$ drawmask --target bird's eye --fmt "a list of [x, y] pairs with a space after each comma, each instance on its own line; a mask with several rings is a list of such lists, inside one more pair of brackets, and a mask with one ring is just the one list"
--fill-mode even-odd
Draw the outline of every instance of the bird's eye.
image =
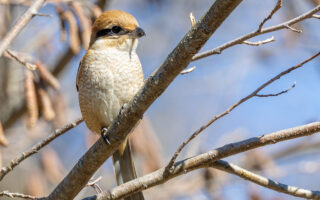
[[122, 28], [118, 26], [113, 26], [112, 28], [112, 32], [117, 34], [118, 33], [122, 30]]

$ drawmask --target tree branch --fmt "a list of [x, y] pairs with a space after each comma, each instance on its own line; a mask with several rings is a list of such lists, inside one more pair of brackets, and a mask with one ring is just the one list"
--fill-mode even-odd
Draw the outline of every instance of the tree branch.
[[[233, 143], [227, 144], [221, 147], [193, 157], [175, 163], [172, 173], [168, 174], [165, 167], [143, 176], [123, 184], [114, 188], [107, 192], [104, 192], [94, 196], [88, 197], [82, 200], [111, 200], [120, 199], [131, 195], [135, 193], [166, 182], [171, 179], [177, 176], [182, 175], [194, 170], [201, 168], [209, 167], [217, 161], [226, 157], [250, 150], [267, 145], [274, 144], [283, 141], [306, 136], [314, 134], [320, 131], [320, 121], [312, 123], [267, 134], [257, 137], [250, 138], [248, 139]], [[320, 194], [317, 193], [317, 194], [320, 199]]]
[[192, 59], [192, 61], [195, 61], [212, 55], [219, 54], [224, 50], [228, 48], [238, 44], [242, 44], [245, 41], [256, 36], [271, 32], [278, 31], [276, 30], [286, 29], [292, 25], [309, 18], [312, 18], [314, 14], [320, 11], [320, 4], [313, 9], [297, 17], [283, 23], [263, 29], [260, 31], [255, 31], [242, 36], [235, 39], [226, 43], [215, 48], [195, 55]]
[[313, 191], [300, 188], [299, 188], [295, 186], [291, 186], [281, 183], [272, 180], [262, 176], [249, 171], [231, 163], [221, 160], [214, 162], [211, 166], [214, 168], [233, 174], [239, 177], [257, 184], [264, 187], [283, 193], [298, 197], [309, 199], [320, 199], [320, 191]]
[[7, 49], [4, 53], [4, 57], [6, 57], [10, 59], [14, 60], [25, 66], [27, 69], [32, 70], [36, 70], [37, 68], [38, 67], [34, 64], [27, 62], [25, 58], [20, 56], [22, 55], [21, 54], [17, 55], [17, 52]]
[[269, 43], [275, 41], [274, 37], [272, 36], [273, 37], [260, 41], [257, 42], [243, 41], [243, 44], [245, 44], [253, 46], [258, 46]]
[[320, 55], [320, 51], [309, 58], [298, 64], [280, 73], [274, 77], [263, 84], [254, 91], [247, 96], [243, 98], [223, 112], [213, 118], [204, 125], [202, 126], [198, 129], [180, 145], [172, 157], [167, 166], [168, 172], [171, 172], [173, 167], [174, 163], [182, 150], [189, 142], [199, 135], [199, 134], [213, 123], [219, 119], [230, 113], [231, 111], [240, 105], [253, 97], [257, 96], [258, 97], [277, 96], [281, 94], [285, 93], [290, 90], [290, 88], [277, 94], [262, 96], [264, 95], [259, 95], [258, 92], [259, 92], [267, 86], [279, 79], [283, 76], [291, 72], [292, 71], [297, 69], [301, 67], [306, 63], [310, 61]]
[[274, 14], [282, 7], [282, 0], [278, 0], [275, 6], [268, 16], [260, 23], [258, 30], [260, 32], [262, 30], [263, 26], [267, 21], [271, 19]]
[[45, 1], [46, 0], [37, 0], [33, 2], [33, 3], [29, 8], [19, 20], [15, 26], [9, 31], [3, 39], [0, 44], [0, 58], [4, 52], [13, 40], [18, 34], [27, 24], [31, 19], [37, 12], [37, 11], [42, 5]]
[[2, 168], [0, 172], [0, 182], [4, 177], [4, 176], [8, 174], [11, 171], [18, 165], [27, 158], [36, 153], [42, 148], [48, 144], [56, 138], [63, 134], [69, 130], [75, 127], [83, 121], [82, 118], [80, 118], [75, 121], [76, 122], [71, 123], [60, 129], [57, 129], [45, 139], [40, 142], [32, 147], [31, 149], [25, 152], [24, 152], [19, 156], [13, 159], [8, 166]]
[[111, 145], [106, 145], [101, 137], [87, 152], [78, 162], [64, 179], [54, 190], [47, 199], [53, 199], [66, 200], [73, 199], [87, 183], [96, 170], [104, 163], [106, 159], [110, 157], [129, 133], [130, 131], [142, 117], [144, 113], [148, 108], [163, 92], [181, 71], [187, 67], [193, 57], [236, 7], [240, 4], [241, 0], [217, 0], [209, 9], [207, 12], [185, 36], [174, 50], [170, 54], [161, 66], [146, 80], [144, 85], [134, 97], [116, 118], [110, 127], [107, 134], [111, 136], [114, 135], [120, 139], [119, 141], [111, 141]]
[[15, 197], [31, 200], [36, 200], [37, 198], [33, 196], [19, 193], [12, 193], [8, 191], [3, 191], [1, 192], [0, 193], [0, 197], [3, 196], [5, 196], [11, 198], [17, 198]]
[[277, 93], [273, 94], [257, 94], [254, 96], [259, 97], [272, 97], [281, 95], [288, 92], [296, 86], [296, 82], [294, 82], [292, 86], [287, 89]]

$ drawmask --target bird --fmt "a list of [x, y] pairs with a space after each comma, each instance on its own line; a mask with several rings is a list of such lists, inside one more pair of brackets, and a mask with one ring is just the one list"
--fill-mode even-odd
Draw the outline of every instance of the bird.
[[[136, 51], [138, 44], [138, 39], [145, 35], [144, 31], [139, 25], [135, 17], [125, 11], [117, 10], [110, 10], [103, 13], [97, 18], [93, 24], [91, 37], [89, 47], [81, 61], [77, 72], [76, 85], [81, 113], [86, 125], [93, 133], [105, 136], [108, 128], [121, 110], [134, 96], [142, 86], [144, 81], [144, 76], [140, 61]], [[113, 163], [116, 176], [117, 185], [136, 178], [136, 174], [129, 141], [128, 136], [113, 155]], [[142, 192], [130, 196], [125, 199], [144, 199]], [[109, 143], [109, 138], [104, 136], [105, 141]]]

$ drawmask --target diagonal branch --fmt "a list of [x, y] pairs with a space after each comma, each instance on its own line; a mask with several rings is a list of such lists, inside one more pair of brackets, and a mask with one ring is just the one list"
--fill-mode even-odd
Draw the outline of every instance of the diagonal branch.
[[218, 160], [211, 165], [212, 167], [235, 175], [264, 187], [283, 193], [285, 193], [294, 196], [309, 199], [319, 199], [320, 197], [320, 191], [313, 191], [300, 188], [296, 187], [297, 186], [292, 186], [277, 182], [262, 176], [249, 171], [240, 167], [236, 165], [222, 160]]
[[[260, 97], [258, 94], [261, 90], [275, 81], [279, 79], [283, 76], [291, 72], [292, 71], [297, 69], [301, 67], [306, 63], [312, 60], [318, 56], [320, 55], [320, 51], [309, 58], [298, 64], [280, 73], [268, 81], [263, 84], [250, 94], [239, 101], [233, 105], [223, 112], [213, 118], [204, 125], [202, 126], [197, 130], [180, 145], [172, 157], [167, 166], [168, 172], [171, 172], [173, 168], [174, 163], [182, 150], [189, 142], [199, 135], [199, 134], [213, 123], [224, 116], [228, 114], [233, 110], [240, 105], [253, 97], [257, 96]], [[284, 91], [279, 94], [281, 94], [285, 93], [285, 91]], [[278, 95], [273, 95], [276, 96]]]
[[288, 27], [306, 19], [311, 18], [312, 18], [314, 14], [320, 11], [320, 5], [317, 6], [311, 10], [297, 17], [283, 23], [263, 29], [260, 31], [254, 31], [245, 35], [244, 35], [226, 43], [219, 46], [215, 48], [195, 55], [192, 59], [192, 61], [195, 61], [212, 55], [219, 54], [224, 50], [230, 47], [234, 46], [238, 44], [242, 44], [245, 41], [256, 36], [283, 29], [288, 29]]
[[[133, 180], [116, 187], [107, 192], [104, 192], [94, 196], [83, 199], [84, 200], [111, 200], [120, 199], [135, 193], [166, 182], [177, 176], [182, 175], [197, 169], [202, 168], [209, 167], [218, 160], [237, 154], [260, 147], [277, 143], [283, 141], [311, 135], [320, 132], [320, 121], [292, 128], [286, 129], [256, 137], [251, 138], [237, 142], [228, 144], [213, 150], [207, 152], [175, 163], [172, 173], [168, 174], [165, 167]], [[305, 198], [320, 198], [320, 192], [310, 193], [306, 193]]]
[[60, 184], [54, 190], [47, 199], [53, 199], [66, 200], [73, 199], [87, 183], [96, 170], [104, 163], [106, 159], [110, 157], [129, 133], [130, 131], [142, 117], [144, 113], [153, 102], [158, 98], [181, 71], [187, 67], [193, 57], [200, 49], [223, 22], [240, 3], [243, 0], [216, 0], [213, 5], [209, 8], [207, 12], [184, 37], [159, 68], [146, 80], [144, 85], [130, 102], [125, 106], [120, 114], [116, 118], [110, 127], [107, 134], [112, 137], [114, 135], [120, 139], [119, 141], [111, 141], [111, 145], [106, 145], [101, 137], [87, 152], [78, 162]]
[[0, 182], [4, 177], [4, 176], [8, 174], [9, 172], [13, 170], [13, 168], [20, 164], [23, 161], [27, 158], [36, 153], [42, 148], [47, 145], [56, 138], [63, 134], [69, 130], [75, 127], [83, 121], [82, 118], [80, 118], [75, 121], [76, 122], [71, 123], [60, 129], [57, 129], [45, 139], [32, 147], [31, 149], [25, 152], [24, 152], [20, 155], [12, 160], [8, 166], [2, 168], [0, 172]]
[[6, 35], [3, 39], [0, 44], [0, 58], [4, 52], [8, 47], [13, 40], [18, 34], [27, 24], [37, 12], [37, 11], [42, 5], [45, 1], [46, 0], [37, 0], [33, 2], [33, 3], [20, 19], [19, 19], [17, 23]]

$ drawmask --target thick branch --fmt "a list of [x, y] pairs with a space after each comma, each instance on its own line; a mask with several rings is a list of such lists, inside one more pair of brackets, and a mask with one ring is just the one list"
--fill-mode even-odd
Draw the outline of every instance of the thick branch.
[[6, 174], [7, 174], [14, 169], [13, 168], [20, 164], [23, 161], [27, 158], [36, 153], [42, 148], [48, 144], [56, 138], [63, 134], [69, 130], [75, 127], [83, 121], [80, 117], [80, 119], [77, 119], [75, 122], [71, 123], [60, 129], [57, 129], [45, 139], [40, 142], [32, 147], [31, 149], [25, 152], [24, 152], [20, 155], [12, 160], [8, 166], [2, 168], [0, 172], [0, 181], [3, 179]]
[[[210, 37], [241, 1], [242, 0], [217, 0], [209, 9], [205, 15], [198, 22], [185, 36], [160, 67], [146, 80], [144, 85], [133, 99], [124, 108], [120, 115], [118, 115], [109, 129], [107, 134], [111, 135], [115, 135], [123, 141], [129, 132], [142, 117], [143, 114], [153, 102], [157, 99], [180, 72], [187, 67], [193, 57], [200, 49]], [[122, 141], [112, 141], [111, 145], [106, 145], [103, 139], [99, 139], [78, 162], [65, 178], [55, 189], [47, 199], [54, 199], [65, 200], [73, 199], [87, 183], [95, 171], [104, 163], [106, 159], [110, 157], [118, 147]]]
[[0, 44], [0, 57], [8, 47], [13, 40], [18, 34], [26, 25], [37, 12], [37, 11], [45, 1], [46, 0], [37, 0], [33, 2], [33, 3], [30, 7], [19, 20], [15, 26], [7, 33]]
[[226, 43], [215, 48], [198, 54], [193, 57], [192, 60], [193, 61], [206, 57], [216, 54], [219, 54], [224, 50], [228, 48], [238, 44], [242, 44], [245, 41], [256, 36], [271, 32], [273, 32], [282, 29], [286, 29], [292, 25], [309, 18], [312, 18], [314, 14], [320, 11], [320, 5], [318, 5], [318, 6], [311, 10], [295, 18], [275, 26], [273, 26], [263, 29], [260, 31], [255, 31], [242, 36], [235, 39]]
[[[98, 195], [86, 198], [85, 200], [112, 200], [119, 199], [123, 198], [132, 194], [163, 183], [175, 177], [189, 172], [200, 168], [209, 167], [215, 162], [226, 157], [267, 145], [274, 144], [283, 141], [300, 137], [311, 135], [320, 131], [320, 122], [315, 122], [309, 124], [283, 130], [271, 133], [257, 137], [250, 138], [239, 142], [233, 143], [228, 144], [221, 147], [199, 155], [194, 157], [179, 161], [174, 164], [174, 168], [172, 173], [168, 174], [165, 167], [151, 173], [128, 182], [114, 188], [107, 192], [100, 193]], [[318, 197], [320, 197], [320, 194], [317, 193]]]

